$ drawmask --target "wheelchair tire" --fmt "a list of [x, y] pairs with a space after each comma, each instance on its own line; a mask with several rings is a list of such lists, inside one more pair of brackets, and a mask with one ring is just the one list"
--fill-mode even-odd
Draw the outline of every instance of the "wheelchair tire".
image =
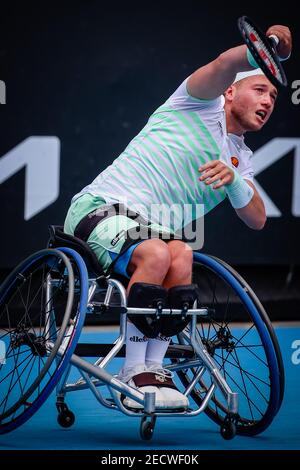
[[[237, 434], [251, 436], [261, 433], [270, 425], [279, 410], [284, 395], [284, 372], [282, 359], [279, 346], [271, 323], [266, 313], [252, 290], [239, 274], [222, 261], [201, 253], [194, 253], [193, 276], [193, 282], [197, 284], [204, 295], [200, 300], [201, 306], [209, 308], [209, 317], [198, 323], [197, 333], [218, 365], [231, 390], [239, 393], [239, 413], [235, 421]], [[216, 390], [205, 410], [206, 414], [220, 426], [225, 422], [228, 411], [227, 404], [220, 391]], [[191, 396], [197, 405], [201, 405], [208, 389], [212, 383], [209, 374], [205, 373], [191, 392]], [[184, 386], [188, 386], [195, 375], [195, 370], [185, 369], [176, 373]], [[180, 344], [188, 344], [188, 328], [177, 336]]]
[[[53, 390], [69, 363], [70, 358], [75, 348], [84, 322], [87, 300], [87, 272], [81, 257], [75, 252], [71, 254], [77, 259], [73, 268], [67, 255], [56, 249], [45, 249], [31, 255], [17, 266], [3, 283], [0, 290], [0, 341], [4, 342], [6, 347], [6, 356], [0, 367], [0, 435], [12, 431], [27, 421], [41, 406]], [[75, 279], [79, 292], [79, 303], [75, 302]], [[52, 286], [52, 291], [46, 290], [50, 282]]]
[[247, 292], [249, 296], [259, 311], [263, 319], [271, 337], [278, 363], [280, 386], [280, 391], [279, 404], [277, 413], [281, 407], [284, 396], [285, 386], [285, 376], [284, 365], [282, 356], [278, 340], [272, 324], [265, 309], [251, 287], [239, 273], [224, 261], [214, 256], [210, 255], [208, 256], [213, 259], [222, 265], [236, 278]]

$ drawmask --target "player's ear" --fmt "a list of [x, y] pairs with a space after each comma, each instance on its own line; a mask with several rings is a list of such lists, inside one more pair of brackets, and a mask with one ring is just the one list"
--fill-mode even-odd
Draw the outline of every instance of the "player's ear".
[[224, 92], [224, 94], [226, 101], [232, 102], [234, 98], [236, 91], [236, 87], [233, 85], [229, 86], [231, 87], [226, 88], [228, 89]]

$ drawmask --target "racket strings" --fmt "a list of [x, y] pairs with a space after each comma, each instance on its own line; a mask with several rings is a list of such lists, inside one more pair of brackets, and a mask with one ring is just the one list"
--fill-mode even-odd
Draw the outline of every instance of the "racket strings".
[[249, 24], [245, 24], [245, 28], [248, 34], [251, 41], [262, 59], [266, 64], [271, 73], [280, 81], [282, 82], [282, 75], [277, 65], [270, 52], [261, 39], [259, 35], [255, 29]]

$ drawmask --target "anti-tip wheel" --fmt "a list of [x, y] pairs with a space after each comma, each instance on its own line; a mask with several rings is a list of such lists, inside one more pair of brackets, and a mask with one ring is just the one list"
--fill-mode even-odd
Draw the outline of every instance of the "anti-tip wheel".
[[233, 422], [229, 421], [226, 421], [221, 425], [220, 429], [220, 433], [222, 437], [226, 440], [230, 440], [234, 438], [236, 434], [236, 426]]
[[64, 411], [58, 414], [57, 421], [59, 425], [65, 428], [69, 428], [70, 427], [74, 424], [75, 420], [75, 416], [73, 412], [69, 410], [68, 411]]
[[154, 426], [151, 421], [142, 421], [140, 427], [140, 435], [143, 440], [151, 440], [154, 430]]

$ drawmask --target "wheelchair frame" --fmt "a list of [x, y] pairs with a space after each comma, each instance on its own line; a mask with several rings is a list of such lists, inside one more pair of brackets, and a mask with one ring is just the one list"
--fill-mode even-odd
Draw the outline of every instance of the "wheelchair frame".
[[[79, 288], [75, 281], [74, 294], [77, 290], [80, 300], [76, 315], [69, 323], [59, 345], [57, 343], [55, 310], [52, 306], [53, 290], [63, 283], [52, 278], [48, 273], [45, 284], [46, 315], [44, 332], [48, 331], [45, 344], [48, 356], [55, 349], [56, 363], [61, 359], [63, 367], [57, 366], [55, 380], [41, 392], [42, 399], [38, 400], [34, 410], [27, 409], [18, 417], [7, 423], [0, 422], [0, 433], [9, 432], [27, 420], [39, 407], [56, 386], [58, 421], [61, 426], [68, 427], [74, 423], [75, 417], [64, 402], [67, 393], [81, 390], [90, 389], [98, 402], [107, 408], [119, 411], [128, 416], [141, 418], [140, 433], [141, 438], [147, 440], [152, 437], [157, 417], [194, 417], [204, 411], [219, 424], [222, 437], [230, 440], [237, 434], [255, 435], [268, 427], [279, 410], [283, 398], [284, 382], [284, 371], [279, 347], [271, 323], [258, 300], [248, 284], [229, 266], [220, 260], [198, 253], [194, 254], [195, 263], [207, 262], [212, 270], [218, 271], [230, 281], [232, 287], [239, 290], [239, 295], [243, 304], [257, 312], [251, 314], [264, 346], [273, 383], [270, 386], [270, 403], [260, 426], [256, 427], [239, 418], [238, 393], [227, 383], [225, 372], [215, 359], [211, 344], [203, 339], [197, 328], [197, 320], [209, 319], [210, 309], [206, 307], [199, 308], [195, 303], [192, 310], [167, 309], [131, 308], [127, 307], [126, 291], [119, 279], [97, 275], [89, 276], [87, 268], [91, 263], [91, 256], [88, 245], [68, 235], [65, 246], [40, 252], [45, 259], [53, 254], [62, 253], [61, 257], [66, 264], [66, 258], [82, 277]], [[190, 327], [177, 336], [180, 344], [171, 345], [166, 356], [171, 358], [173, 362], [165, 367], [177, 374], [185, 387], [184, 394], [193, 398], [197, 408], [180, 411], [155, 410], [155, 393], [144, 393], [122, 382], [104, 369], [115, 358], [124, 355], [127, 315], [143, 315], [147, 314], [191, 316]], [[77, 344], [86, 313], [116, 312], [120, 313], [120, 335], [112, 345], [93, 345]], [[128, 396], [142, 405], [142, 409], [134, 410], [124, 407], [123, 396]], [[67, 383], [72, 366], [77, 368], [81, 376], [75, 383]], [[224, 338], [218, 337], [213, 345], [224, 349], [229, 347]], [[222, 416], [216, 415], [209, 407], [212, 400], [223, 412]], [[93, 365], [81, 356], [94, 356], [96, 350], [99, 357]], [[23, 273], [21, 265], [10, 275], [12, 286], [17, 274]], [[221, 406], [215, 396], [217, 390], [225, 399], [226, 405]], [[116, 292], [120, 300], [119, 306], [112, 306], [112, 298]], [[105, 294], [104, 302], [99, 302], [93, 299], [100, 293]], [[204, 386], [203, 377], [208, 373], [212, 383]], [[109, 392], [110, 398], [105, 397], [101, 390], [104, 386]], [[195, 389], [200, 386], [203, 392], [200, 400]], [[63, 275], [70, 277], [71, 270], [69, 264]], [[6, 282], [0, 292], [0, 298], [5, 295]], [[186, 371], [193, 371], [192, 377], [188, 378]], [[79, 253], [83, 254], [86, 249], [85, 261]], [[78, 241], [78, 252], [74, 249]], [[86, 350], [92, 348], [92, 355]], [[70, 338], [76, 338], [71, 344]], [[34, 260], [37, 254], [30, 257]], [[72, 287], [69, 281], [68, 290]], [[27, 339], [24, 344], [29, 344]]]
[[[168, 366], [169, 370], [174, 371], [192, 367], [202, 366], [194, 381], [194, 385], [203, 374], [205, 368], [209, 371], [214, 380], [202, 405], [195, 411], [187, 410], [187, 411], [167, 413], [155, 411], [155, 393], [143, 393], [123, 383], [115, 377], [106, 373], [104, 369], [116, 356], [124, 345], [126, 340], [126, 328], [127, 314], [134, 315], [144, 315], [157, 314], [157, 310], [149, 308], [128, 308], [126, 300], [126, 291], [120, 282], [114, 279], [109, 279], [107, 294], [103, 304], [101, 304], [102, 309], [109, 308], [111, 297], [115, 288], [121, 296], [121, 306], [125, 313], [121, 313], [120, 334], [111, 351], [104, 357], [98, 359], [94, 365], [73, 354], [70, 360], [70, 365], [57, 388], [58, 404], [62, 403], [66, 393], [77, 390], [90, 389], [96, 398], [103, 406], [113, 409], [117, 408], [125, 414], [134, 417], [143, 415], [144, 419], [153, 415], [157, 417], [179, 417], [196, 416], [204, 410], [216, 386], [220, 388], [228, 404], [228, 415], [233, 417], [238, 411], [238, 398], [237, 393], [233, 392], [227, 384], [201, 341], [196, 342], [196, 317], [207, 315], [207, 308], [195, 309], [186, 313], [192, 317], [192, 324], [190, 336], [191, 345], [198, 357], [198, 360], [187, 361], [183, 364]], [[123, 405], [120, 394], [128, 396], [144, 406], [143, 412], [131, 411]], [[82, 373], [82, 377], [74, 384], [65, 384], [72, 364]], [[93, 297], [97, 291], [95, 288], [96, 280], [92, 278], [89, 290], [88, 308], [100, 307], [98, 303], [93, 303]], [[104, 398], [96, 388], [107, 385], [113, 399], [114, 403]], [[162, 309], [158, 315], [170, 315], [170, 309]], [[182, 311], [178, 309], [172, 309], [172, 315], [182, 315]], [[184, 394], [188, 395], [192, 387], [189, 387]], [[97, 379], [91, 380], [90, 375]]]

